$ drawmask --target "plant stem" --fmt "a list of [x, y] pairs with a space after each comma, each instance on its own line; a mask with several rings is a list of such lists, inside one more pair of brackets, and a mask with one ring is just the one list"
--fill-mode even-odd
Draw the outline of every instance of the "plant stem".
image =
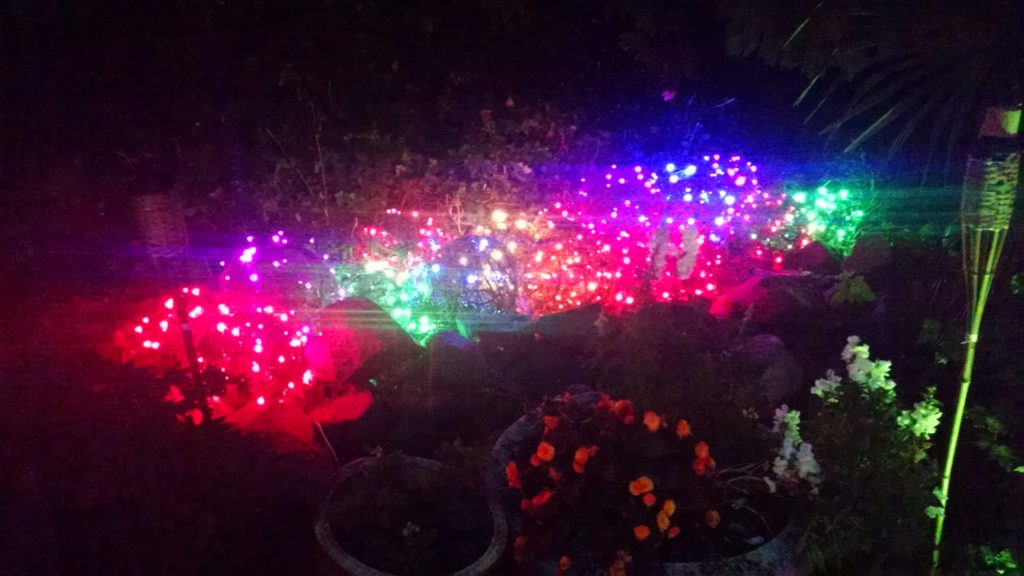
[[937, 516], [933, 545], [931, 574], [936, 575], [940, 559], [940, 548], [942, 539], [954, 461], [969, 389], [971, 383], [976, 349], [982, 318], [992, 283], [995, 268], [1004, 243], [1006, 230], [995, 230], [983, 271], [979, 274], [978, 267], [982, 241], [982, 230], [971, 230], [972, 262], [975, 268], [970, 273], [971, 302], [972, 306], [967, 337], [965, 358], [962, 370], [960, 387], [949, 440], [943, 474], [938, 496], [943, 511]]
[[327, 437], [319, 421], [314, 420], [313, 423], [319, 432], [321, 438], [326, 446], [332, 457], [336, 465], [337, 469], [341, 470], [342, 466], [334, 449], [333, 446]]

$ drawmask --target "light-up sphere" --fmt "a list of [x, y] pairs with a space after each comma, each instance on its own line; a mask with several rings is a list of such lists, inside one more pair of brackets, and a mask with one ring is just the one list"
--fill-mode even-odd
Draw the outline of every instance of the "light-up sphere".
[[515, 259], [509, 248], [492, 237], [478, 236], [468, 236], [452, 241], [440, 250], [437, 262], [439, 268], [434, 285], [435, 296], [445, 300], [455, 309], [494, 313], [515, 312], [517, 289]]

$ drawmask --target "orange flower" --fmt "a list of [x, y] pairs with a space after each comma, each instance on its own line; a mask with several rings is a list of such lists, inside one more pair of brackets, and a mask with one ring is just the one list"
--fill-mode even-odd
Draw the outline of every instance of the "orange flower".
[[618, 559], [612, 563], [608, 571], [608, 576], [626, 576], [626, 564], [624, 560]]
[[531, 504], [534, 509], [538, 508], [548, 503], [552, 498], [554, 494], [551, 490], [543, 490], [531, 499]]
[[638, 541], [643, 541], [647, 539], [650, 535], [651, 531], [649, 527], [645, 525], [638, 525], [634, 527], [634, 535]]
[[648, 476], [641, 476], [630, 483], [629, 488], [631, 495], [638, 496], [652, 491], [654, 487], [653, 481]]
[[548, 473], [549, 471], [549, 477], [551, 480], [556, 482], [561, 478], [561, 474], [553, 467], [550, 467]]
[[699, 458], [705, 458], [709, 457], [709, 447], [706, 442], [700, 441], [695, 445], [694, 449], [695, 455]]
[[656, 502], [656, 498], [654, 494], [649, 492], [649, 493], [643, 495], [643, 503], [648, 507], [653, 507]]
[[558, 566], [559, 571], [563, 572], [568, 571], [571, 567], [572, 563], [570, 557], [564, 555], [559, 559]]
[[574, 455], [573, 468], [577, 474], [582, 474], [585, 466], [589, 459], [596, 454], [598, 450], [598, 446], [591, 446], [587, 447], [581, 447], [577, 449]]
[[542, 420], [544, 425], [543, 435], [547, 435], [552, 431], [556, 429], [560, 421], [560, 417], [556, 416], [542, 416]]
[[595, 410], [612, 410], [613, 402], [607, 394], [601, 394], [598, 399], [594, 406]]
[[515, 538], [513, 548], [514, 558], [519, 562], [523, 562], [527, 556], [527, 537], [520, 535]]
[[669, 539], [673, 539], [679, 535], [681, 531], [681, 529], [677, 526], [673, 526], [668, 530], [667, 535]]
[[676, 508], [676, 503], [671, 499], [666, 499], [663, 503], [662, 510], [670, 516], [674, 515]]
[[695, 445], [694, 450], [696, 457], [693, 463], [693, 467], [694, 471], [698, 476], [702, 476], [709, 472], [714, 470], [716, 465], [714, 460], [710, 456], [709, 446], [702, 440]]
[[680, 419], [677, 423], [676, 430], [676, 434], [680, 439], [688, 437], [691, 433], [690, 425], [686, 419]]
[[653, 411], [645, 411], [643, 418], [643, 423], [651, 433], [654, 433], [661, 429], [663, 422], [661, 417]]
[[635, 413], [633, 403], [629, 400], [618, 400], [613, 402], [611, 409], [612, 413], [622, 420], [626, 424], [631, 424], [634, 420], [634, 415]]
[[531, 466], [538, 467], [543, 463], [549, 462], [554, 458], [555, 452], [554, 446], [547, 442], [541, 441], [538, 445], [535, 454], [531, 458]]
[[716, 466], [715, 461], [709, 457], [701, 458], [697, 457], [693, 463], [693, 470], [697, 476], [703, 476], [709, 472], [713, 472]]
[[669, 529], [670, 523], [670, 518], [668, 514], [664, 511], [660, 511], [657, 515], [656, 519], [656, 523], [659, 531], [663, 533]]
[[506, 466], [506, 476], [509, 487], [519, 489], [523, 488], [520, 480], [518, 468], [514, 461], [510, 461]]
[[536, 453], [541, 460], [545, 462], [549, 462], [553, 459], [555, 454], [555, 450], [554, 446], [547, 442], [542, 441], [538, 445]]
[[719, 525], [721, 519], [720, 515], [717, 511], [713, 510], [706, 511], [705, 520], [706, 524], [713, 529]]

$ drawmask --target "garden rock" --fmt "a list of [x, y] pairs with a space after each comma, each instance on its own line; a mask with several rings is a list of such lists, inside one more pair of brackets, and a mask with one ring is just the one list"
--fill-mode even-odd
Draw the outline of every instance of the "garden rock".
[[859, 237], [850, 255], [842, 264], [842, 270], [850, 274], [866, 274], [889, 266], [892, 262], [892, 251], [888, 242], [884, 237], [877, 235], [867, 235]]
[[545, 316], [539, 319], [532, 325], [525, 328], [526, 331], [530, 331], [540, 338], [548, 340], [557, 345], [579, 346], [599, 335], [598, 321], [601, 316], [602, 308], [600, 304], [592, 304], [568, 311]]
[[347, 382], [373, 358], [375, 365], [399, 362], [418, 355], [421, 349], [383, 309], [371, 301], [358, 298], [349, 298], [330, 305], [323, 310], [321, 318], [323, 328], [319, 337], [311, 338], [306, 348], [306, 356], [315, 377], [320, 380]]
[[802, 370], [798, 362], [788, 350], [782, 340], [772, 334], [764, 334], [743, 340], [737, 354], [740, 361], [750, 364], [760, 375], [757, 381], [758, 390], [764, 402], [760, 412], [767, 413], [783, 401], [802, 388]]
[[790, 276], [770, 276], [762, 279], [755, 288], [753, 320], [760, 323], [771, 323], [784, 319], [788, 322], [798, 322], [804, 319], [820, 316], [828, 312], [827, 304], [823, 298], [820, 278], [809, 276], [804, 277]]
[[828, 251], [824, 245], [818, 242], [812, 242], [785, 255], [783, 264], [786, 269], [806, 271], [822, 274], [835, 274], [841, 269], [838, 259]]
[[480, 347], [478, 344], [456, 333], [450, 332], [443, 332], [433, 337], [428, 344], [429, 365], [428, 378], [430, 389], [435, 391], [466, 389], [484, 382], [487, 375], [487, 365]]

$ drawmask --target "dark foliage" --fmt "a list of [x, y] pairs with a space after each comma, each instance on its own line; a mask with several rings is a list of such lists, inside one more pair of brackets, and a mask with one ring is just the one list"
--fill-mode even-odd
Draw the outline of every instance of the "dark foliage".
[[729, 51], [740, 56], [756, 54], [769, 63], [785, 68], [798, 68], [809, 81], [796, 103], [817, 102], [809, 107], [808, 122], [836, 98], [843, 103], [826, 108], [831, 116], [820, 133], [834, 136], [842, 130], [851, 138], [845, 150], [854, 150], [878, 133], [888, 134], [892, 153], [920, 132], [928, 150], [943, 151], [948, 171], [950, 159], [966, 138], [973, 138], [985, 106], [1011, 104], [1021, 100], [1024, 13], [1019, 2], [1001, 0], [993, 2], [922, 1], [894, 2], [859, 0], [840, 2], [785, 1], [763, 2], [724, 0], [719, 5], [730, 29]]

